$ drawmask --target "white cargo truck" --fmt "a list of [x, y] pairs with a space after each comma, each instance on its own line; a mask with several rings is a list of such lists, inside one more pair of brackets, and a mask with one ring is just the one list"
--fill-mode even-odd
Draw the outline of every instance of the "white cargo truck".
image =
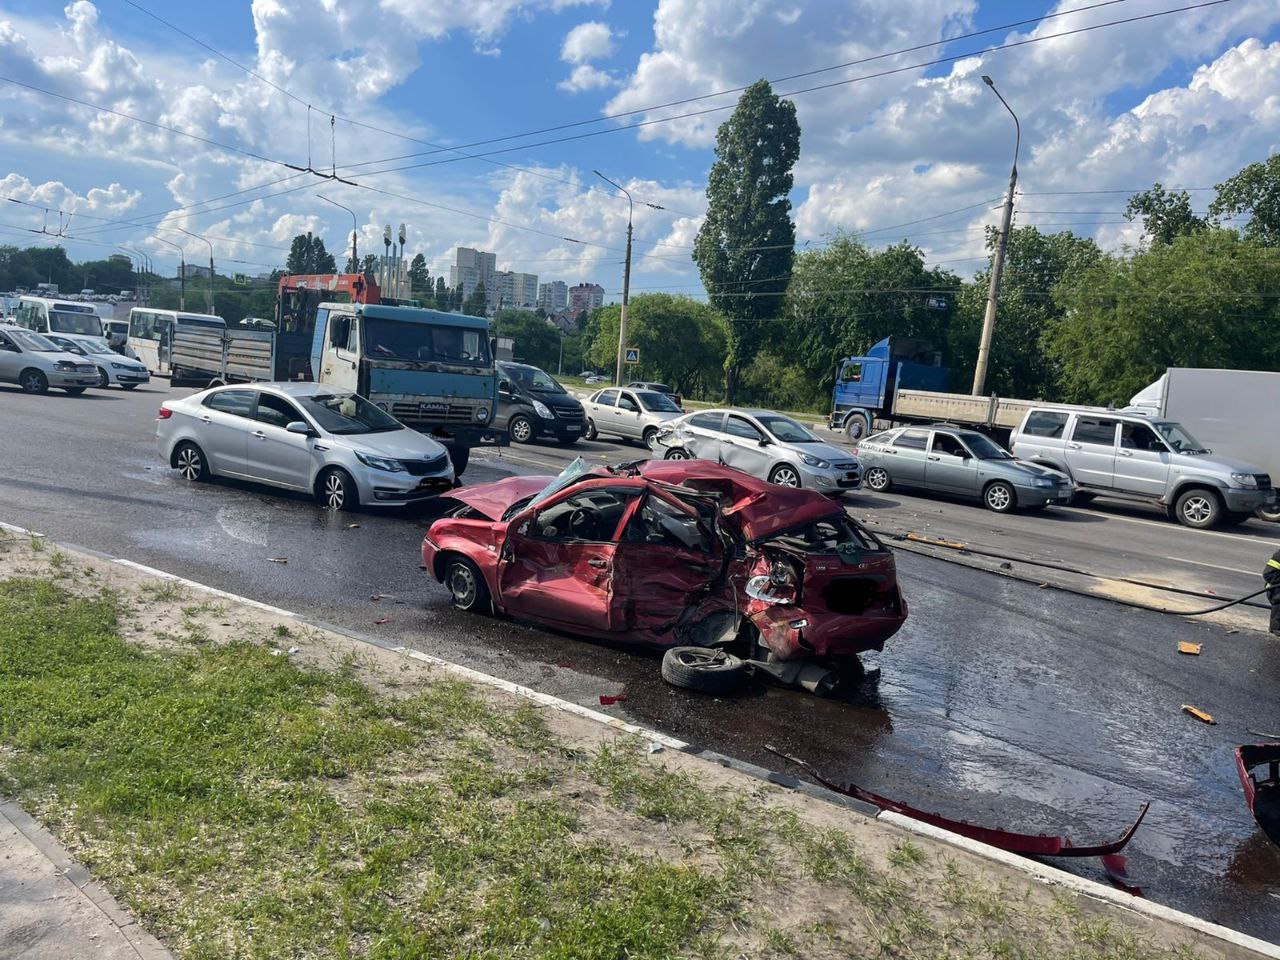
[[[1267, 470], [1272, 478], [1280, 477], [1280, 372], [1190, 368], [1170, 368], [1161, 378], [1132, 397], [1129, 408], [1148, 411], [1160, 417], [1178, 422], [1215, 454], [1253, 463]], [[1280, 504], [1257, 511], [1261, 518], [1280, 523]]]

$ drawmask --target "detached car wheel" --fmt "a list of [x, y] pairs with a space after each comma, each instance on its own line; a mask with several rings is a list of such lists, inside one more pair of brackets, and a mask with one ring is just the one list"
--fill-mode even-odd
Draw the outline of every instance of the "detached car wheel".
[[661, 671], [663, 679], [674, 686], [710, 694], [723, 694], [736, 691], [742, 684], [746, 675], [746, 665], [744, 661], [719, 649], [685, 646], [670, 648], [663, 656]]
[[1259, 508], [1256, 512], [1257, 517], [1265, 521], [1276, 523], [1280, 523], [1280, 506], [1270, 507]]
[[1186, 526], [1199, 529], [1209, 528], [1218, 525], [1224, 509], [1217, 495], [1210, 491], [1202, 489], [1192, 489], [1180, 495], [1175, 506], [1175, 516], [1180, 523]]
[[477, 567], [470, 561], [461, 557], [454, 557], [447, 562], [443, 581], [451, 596], [451, 601], [454, 607], [465, 612], [483, 611], [488, 606], [488, 589]]
[[48, 390], [48, 379], [41, 371], [34, 369], [29, 369], [22, 372], [19, 378], [19, 385], [24, 392], [31, 394], [45, 394]]
[[342, 469], [332, 468], [321, 474], [317, 482], [316, 496], [319, 503], [326, 508], [339, 511], [348, 511], [356, 509], [359, 504], [359, 495], [353, 478]]
[[998, 481], [989, 485], [984, 492], [983, 497], [984, 504], [989, 510], [999, 513], [1009, 513], [1016, 507], [1016, 496], [1012, 486], [1003, 481]]
[[881, 467], [872, 467], [865, 472], [863, 480], [865, 486], [875, 492], [880, 493], [888, 491], [892, 484], [891, 478], [885, 469]]
[[672, 448], [667, 451], [664, 457], [667, 460], [687, 460], [692, 459], [689, 453], [682, 448]]
[[525, 444], [531, 443], [534, 438], [534, 430], [531, 419], [524, 415], [515, 415], [509, 422], [508, 430], [511, 440], [516, 443]]

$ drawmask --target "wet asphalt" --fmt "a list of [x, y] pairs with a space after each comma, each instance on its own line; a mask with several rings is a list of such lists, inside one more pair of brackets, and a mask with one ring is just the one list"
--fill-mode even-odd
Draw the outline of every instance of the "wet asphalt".
[[[728, 700], [704, 698], [662, 684], [656, 654], [581, 641], [522, 625], [459, 614], [419, 568], [419, 543], [438, 506], [405, 513], [327, 514], [303, 498], [237, 483], [186, 484], [157, 460], [153, 436], [155, 409], [168, 392], [163, 382], [141, 390], [30, 397], [0, 385], [0, 519], [295, 611], [309, 618], [398, 642], [634, 720], [694, 743], [774, 768], [782, 764], [764, 744], [807, 758], [828, 775], [946, 815], [1020, 831], [1069, 834], [1078, 844], [1117, 836], [1147, 799], [1152, 811], [1128, 850], [1130, 872], [1149, 898], [1270, 940], [1280, 940], [1280, 852], [1258, 832], [1243, 803], [1231, 756], [1235, 744], [1280, 736], [1280, 641], [1256, 631], [1150, 613], [900, 551], [897, 562], [911, 617], [883, 654], [867, 656], [868, 678], [839, 700], [821, 700], [800, 692], [760, 686]], [[976, 507], [895, 494], [851, 499], [853, 514], [872, 517], [881, 529], [909, 529], [998, 543], [1010, 555], [1042, 554], [1121, 571], [1145, 558], [1170, 581], [1214, 592], [1252, 589], [1280, 531], [1255, 522], [1224, 535], [1177, 529], [1142, 508], [1106, 504], [1078, 520], [992, 517]], [[573, 453], [539, 446], [479, 456], [465, 479], [476, 484], [514, 472], [552, 472]], [[578, 451], [615, 462], [643, 456], [640, 447], [584, 442]], [[1183, 703], [1202, 707], [1219, 721], [1210, 727], [1181, 712]], [[1104, 879], [1094, 862], [1058, 863], [1084, 875]], [[1181, 639], [1204, 644], [1198, 658], [1175, 652]], [[614, 707], [599, 707], [601, 694], [627, 697]]]

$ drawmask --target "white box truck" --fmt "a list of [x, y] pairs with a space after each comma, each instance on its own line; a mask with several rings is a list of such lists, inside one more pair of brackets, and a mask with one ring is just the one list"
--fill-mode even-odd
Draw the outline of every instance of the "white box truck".
[[[1130, 399], [1130, 408], [1149, 411], [1161, 417], [1182, 423], [1193, 436], [1216, 454], [1249, 462], [1266, 469], [1272, 478], [1280, 478], [1280, 372], [1190, 368], [1170, 368], [1160, 378]], [[1280, 523], [1280, 503], [1257, 511], [1260, 518]]]

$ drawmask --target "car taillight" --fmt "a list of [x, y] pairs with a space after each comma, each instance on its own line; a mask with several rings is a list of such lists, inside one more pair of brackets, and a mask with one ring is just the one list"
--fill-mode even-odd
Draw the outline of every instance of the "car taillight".
[[855, 458], [859, 456], [860, 451], [858, 446], [854, 445], [851, 449], [852, 453]]
[[172, 410], [164, 407], [161, 407], [158, 412], [158, 418], [156, 419], [165, 420], [170, 419], [172, 415]]

